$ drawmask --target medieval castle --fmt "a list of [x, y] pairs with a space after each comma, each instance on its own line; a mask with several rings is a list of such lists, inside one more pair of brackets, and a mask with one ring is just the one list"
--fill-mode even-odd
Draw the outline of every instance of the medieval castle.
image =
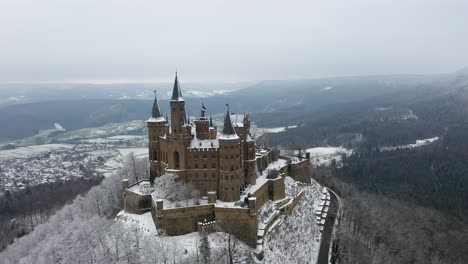
[[[185, 109], [185, 103], [176, 73], [170, 105], [170, 121], [163, 117], [157, 97], [154, 102], [151, 117], [147, 122], [148, 128], [150, 169], [152, 177], [158, 177], [168, 173], [177, 175], [180, 182], [192, 184], [204, 198], [201, 204], [174, 208], [164, 205], [165, 201], [150, 191], [144, 191], [142, 186], [148, 186], [147, 182], [141, 181], [129, 186], [126, 179], [123, 183], [126, 212], [141, 214], [150, 211], [157, 227], [165, 230], [166, 234], [176, 235], [205, 230], [207, 226], [214, 226], [217, 222], [229, 223], [238, 238], [254, 247], [273, 223], [271, 218], [268, 223], [259, 223], [257, 214], [268, 200], [274, 201], [277, 212], [290, 213], [300, 198], [300, 193], [292, 197], [286, 197], [284, 179], [287, 174], [298, 181], [309, 182], [310, 163], [308, 159], [293, 159], [281, 156], [277, 149], [258, 149], [250, 135], [251, 122], [248, 114], [244, 114], [242, 122], [232, 123], [228, 104], [222, 130], [218, 131], [211, 118], [207, 118], [207, 110], [202, 102], [200, 116], [191, 123]], [[272, 170], [280, 172], [274, 175], [269, 174]]]

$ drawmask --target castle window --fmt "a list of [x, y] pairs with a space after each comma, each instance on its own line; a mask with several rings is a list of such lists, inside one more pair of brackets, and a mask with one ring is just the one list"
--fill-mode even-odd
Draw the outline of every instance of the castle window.
[[234, 166], [232, 164], [231, 166], [231, 171], [235, 170], [234, 169]]
[[207, 155], [205, 154], [203, 154], [202, 158], [207, 158]]
[[231, 159], [234, 159], [234, 155], [231, 154]]
[[216, 164], [214, 163], [212, 163], [212, 168], [216, 168]]
[[228, 155], [225, 155], [225, 159], [228, 159]]
[[198, 164], [195, 164], [195, 169], [198, 169]]
[[203, 168], [206, 169], [207, 168], [207, 164], [203, 164]]
[[174, 153], [175, 169], [179, 169], [180, 164], [180, 160], [179, 153], [177, 151], [175, 152]]
[[225, 179], [226, 180], [228, 180], [228, 176], [226, 174]]
[[238, 156], [240, 155], [236, 154], [236, 158], [240, 157]]
[[194, 158], [198, 158], [198, 154], [196, 154], [195, 153]]
[[211, 156], [212, 158], [216, 158], [216, 154], [212, 154]]
[[231, 175], [231, 180], [234, 180], [234, 175]]

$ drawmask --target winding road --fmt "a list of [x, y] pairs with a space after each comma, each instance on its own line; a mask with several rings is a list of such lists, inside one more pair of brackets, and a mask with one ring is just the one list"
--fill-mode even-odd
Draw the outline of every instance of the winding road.
[[330, 204], [329, 209], [322, 234], [322, 238], [318, 255], [317, 264], [329, 264], [329, 252], [332, 234], [333, 233], [334, 223], [336, 218], [338, 207], [338, 201], [336, 196], [333, 192], [328, 189], [330, 196]]

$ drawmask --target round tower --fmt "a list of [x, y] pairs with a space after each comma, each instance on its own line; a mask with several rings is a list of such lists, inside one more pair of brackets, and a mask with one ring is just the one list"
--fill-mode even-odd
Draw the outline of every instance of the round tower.
[[152, 114], [151, 118], [147, 121], [149, 141], [149, 150], [150, 172], [151, 180], [163, 174], [163, 168], [161, 163], [160, 142], [160, 137], [164, 136], [167, 132], [167, 121], [163, 116], [160, 109], [159, 104], [157, 97], [156, 90], [155, 93], [155, 98], [152, 110]]
[[228, 107], [224, 121], [224, 125], [222, 133], [218, 138], [219, 142], [220, 179], [219, 186], [219, 194], [218, 198], [223, 201], [230, 202], [236, 201], [240, 199], [240, 193], [244, 182], [243, 159], [243, 153], [239, 136], [236, 133], [232, 124]]

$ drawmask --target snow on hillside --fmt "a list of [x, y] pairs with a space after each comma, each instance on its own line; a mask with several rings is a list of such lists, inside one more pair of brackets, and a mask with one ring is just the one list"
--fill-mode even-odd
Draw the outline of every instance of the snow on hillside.
[[382, 147], [379, 149], [381, 152], [386, 151], [392, 151], [402, 149], [411, 149], [423, 146], [428, 145], [440, 139], [438, 138], [440, 137], [433, 137], [431, 138], [430, 138], [418, 140], [413, 144], [402, 145], [396, 146], [386, 146]]
[[0, 159], [15, 158], [25, 158], [40, 154], [45, 152], [49, 152], [54, 150], [63, 149], [69, 149], [73, 147], [73, 145], [65, 144], [46, 144], [42, 145], [36, 145], [25, 147], [20, 147], [15, 149], [7, 150], [1, 150], [0, 153]]
[[[194, 232], [183, 235], [175, 236], [166, 236], [163, 234], [158, 233], [156, 229], [150, 212], [139, 215], [127, 213], [122, 211], [117, 215], [116, 220], [118, 223], [122, 223], [125, 229], [131, 230], [138, 226], [142, 235], [146, 236], [147, 239], [158, 239], [160, 243], [170, 246], [172, 250], [176, 253], [178, 258], [182, 261], [192, 261], [197, 254], [197, 248], [200, 242], [200, 235], [198, 232]], [[210, 246], [210, 250], [214, 259], [223, 253], [226, 246], [227, 234], [222, 232], [216, 232], [208, 235], [208, 239]], [[239, 240], [239, 251], [250, 252], [252, 249], [244, 243]]]
[[296, 190], [301, 187], [304, 189], [304, 195], [295, 208], [292, 215], [282, 218], [283, 222], [277, 229], [267, 236], [264, 244], [265, 256], [263, 263], [279, 264], [282, 263], [316, 263], [317, 258], [320, 245], [321, 234], [318, 225], [316, 224], [314, 212], [315, 206], [320, 200], [322, 188], [314, 179], [310, 185], [305, 185], [297, 182], [288, 176], [285, 180], [286, 190]]
[[279, 127], [271, 128], [259, 128], [254, 124], [252, 125], [251, 126], [251, 133], [253, 137], [253, 138], [257, 139], [258, 138], [264, 134], [268, 134], [284, 132], [288, 130], [289, 129], [293, 129], [298, 127], [296, 125], [292, 126]]
[[306, 152], [310, 153], [310, 157], [311, 163], [315, 166], [328, 166], [331, 164], [332, 160], [335, 160], [338, 165], [341, 161], [343, 155], [349, 156], [353, 154], [353, 150], [344, 148], [345, 147], [332, 147], [328, 146], [330, 147], [318, 147], [306, 149]]

